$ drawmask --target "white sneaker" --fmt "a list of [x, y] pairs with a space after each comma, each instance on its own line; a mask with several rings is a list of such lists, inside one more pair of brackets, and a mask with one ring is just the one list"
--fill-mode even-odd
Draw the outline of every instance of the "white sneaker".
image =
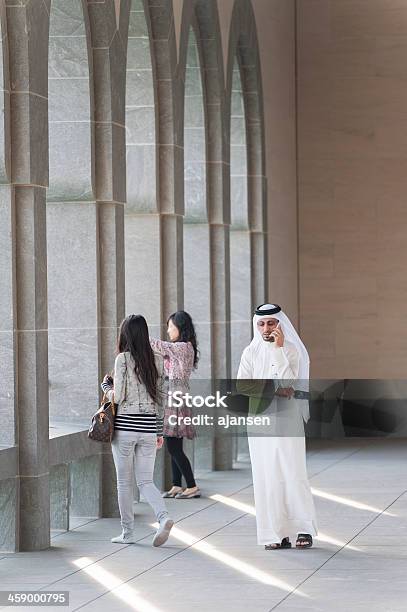
[[156, 547], [160, 546], [165, 543], [168, 539], [171, 530], [175, 522], [170, 518], [166, 518], [161, 521], [158, 529], [153, 539], [152, 545]]
[[135, 540], [132, 534], [126, 534], [122, 533], [121, 535], [113, 538], [111, 540], [112, 543], [131, 544], [135, 543]]

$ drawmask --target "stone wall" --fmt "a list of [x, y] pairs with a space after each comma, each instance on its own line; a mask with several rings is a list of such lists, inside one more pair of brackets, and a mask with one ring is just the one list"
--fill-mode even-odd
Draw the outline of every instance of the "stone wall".
[[300, 307], [302, 336], [310, 351], [313, 377], [330, 378], [405, 378], [407, 368], [405, 315], [407, 244], [405, 237], [407, 218], [407, 157], [405, 107], [407, 96], [407, 57], [406, 52], [407, 6], [398, 0], [298, 0], [298, 116], [300, 276]]

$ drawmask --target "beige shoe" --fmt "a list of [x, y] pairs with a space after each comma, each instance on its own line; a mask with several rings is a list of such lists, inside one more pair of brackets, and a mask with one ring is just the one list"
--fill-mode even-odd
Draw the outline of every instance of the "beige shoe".
[[197, 487], [195, 491], [188, 493], [186, 493], [183, 491], [179, 493], [174, 497], [177, 499], [184, 499], [199, 498], [201, 497], [201, 493], [199, 488]]
[[175, 498], [177, 495], [178, 494], [183, 492], [183, 488], [182, 487], [178, 487], [174, 486], [168, 491], [163, 493], [162, 496], [164, 498]]

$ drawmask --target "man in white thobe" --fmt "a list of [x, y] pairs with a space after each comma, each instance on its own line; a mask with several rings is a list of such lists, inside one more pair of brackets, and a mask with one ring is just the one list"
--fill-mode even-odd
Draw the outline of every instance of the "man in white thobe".
[[[260, 427], [248, 426], [248, 438], [252, 469], [256, 515], [258, 544], [265, 545], [266, 549], [291, 548], [290, 536], [296, 536], [296, 548], [307, 548], [312, 546], [312, 536], [317, 534], [315, 510], [307, 474], [304, 429], [303, 422], [309, 418], [307, 393], [309, 386], [309, 358], [306, 349], [291, 322], [278, 305], [265, 304], [258, 307], [253, 318], [254, 339], [243, 351], [237, 377], [239, 379], [250, 379], [265, 383], [271, 379], [275, 381], [275, 391], [269, 400], [261, 399], [263, 407], [261, 414], [270, 425]], [[259, 406], [259, 401], [251, 397], [249, 411], [253, 412], [253, 405]]]

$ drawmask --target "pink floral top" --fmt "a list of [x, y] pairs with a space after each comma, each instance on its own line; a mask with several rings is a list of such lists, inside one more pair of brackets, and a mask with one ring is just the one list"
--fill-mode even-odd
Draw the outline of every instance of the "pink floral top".
[[164, 367], [166, 368], [170, 380], [187, 380], [188, 382], [194, 367], [194, 350], [191, 342], [172, 342], [155, 339], [150, 338], [150, 343], [154, 351], [160, 353], [164, 358]]
[[[164, 358], [164, 367], [169, 379], [169, 391], [181, 391], [185, 394], [189, 389], [189, 379], [194, 367], [194, 350], [191, 342], [171, 342], [150, 338], [150, 343], [153, 350], [161, 354]], [[165, 408], [164, 425], [164, 436], [171, 437], [185, 437], [192, 440], [196, 435], [196, 431], [193, 425], [183, 423], [183, 417], [188, 416], [192, 416], [192, 412], [191, 408], [186, 406], [178, 407], [167, 407]], [[168, 418], [172, 415], [177, 416], [177, 424], [170, 424]]]

